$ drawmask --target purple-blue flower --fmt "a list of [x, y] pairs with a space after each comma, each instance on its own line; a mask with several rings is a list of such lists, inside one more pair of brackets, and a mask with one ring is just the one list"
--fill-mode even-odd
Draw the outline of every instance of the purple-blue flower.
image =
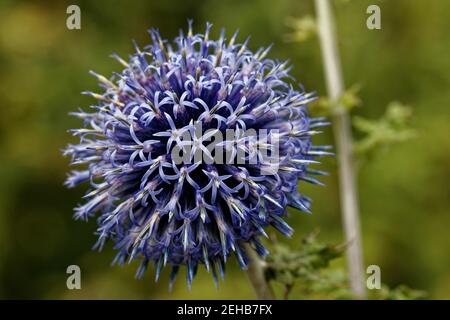
[[[326, 124], [322, 119], [308, 117], [307, 106], [314, 98], [313, 94], [295, 90], [290, 83], [289, 68], [286, 62], [280, 62], [266, 58], [269, 48], [261, 49], [254, 53], [247, 47], [247, 41], [241, 44], [235, 42], [237, 33], [227, 40], [223, 32], [217, 41], [210, 39], [210, 23], [203, 34], [193, 34], [190, 23], [187, 35], [182, 33], [171, 43], [162, 39], [156, 30], [149, 30], [153, 43], [141, 49], [136, 44], [136, 52], [127, 61], [113, 54], [124, 69], [109, 78], [90, 72], [98, 78], [102, 90], [98, 93], [85, 92], [97, 100], [91, 112], [80, 111], [73, 114], [83, 120], [83, 128], [71, 131], [80, 139], [80, 143], [67, 146], [65, 154], [71, 156], [73, 165], [80, 165], [84, 169], [71, 172], [65, 184], [70, 188], [86, 181], [90, 186], [82, 204], [75, 209], [75, 218], [85, 220], [98, 215], [98, 241], [95, 247], [101, 249], [107, 240], [113, 240], [118, 253], [114, 261], [120, 264], [136, 259], [141, 260], [136, 276], [141, 278], [150, 262], [155, 263], [157, 279], [163, 266], [169, 264], [172, 268], [170, 279], [172, 283], [181, 265], [187, 266], [187, 280], [189, 287], [199, 264], [203, 264], [217, 282], [217, 272], [223, 276], [226, 260], [231, 254], [235, 254], [241, 267], [246, 268], [248, 261], [242, 245], [247, 242], [261, 257], [269, 254], [259, 238], [266, 236], [265, 227], [272, 226], [286, 236], [290, 236], [293, 231], [285, 221], [287, 205], [309, 213], [310, 199], [297, 191], [298, 179], [319, 184], [312, 176], [323, 172], [308, 169], [316, 157], [329, 154], [324, 148], [312, 146], [311, 136], [319, 132], [315, 129]], [[232, 157], [223, 163], [207, 161], [175, 162], [172, 151], [187, 145], [182, 136], [192, 136], [191, 153], [201, 150], [211, 158], [218, 154], [205, 146], [217, 132], [227, 138], [214, 146], [231, 152]], [[250, 129], [267, 131], [266, 141], [262, 143], [259, 133], [242, 140], [240, 133]], [[269, 150], [266, 158], [261, 157], [257, 147]], [[201, 128], [200, 137], [193, 133], [198, 124]], [[227, 130], [233, 130], [234, 136], [226, 136]], [[276, 140], [277, 154], [272, 150]], [[239, 151], [243, 162], [237, 162]]]

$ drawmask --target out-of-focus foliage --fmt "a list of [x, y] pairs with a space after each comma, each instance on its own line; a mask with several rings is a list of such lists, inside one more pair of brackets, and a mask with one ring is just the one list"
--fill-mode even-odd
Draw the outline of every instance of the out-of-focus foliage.
[[311, 104], [311, 114], [318, 116], [324, 116], [331, 117], [334, 113], [338, 112], [339, 108], [343, 108], [350, 113], [353, 109], [362, 105], [362, 101], [358, 94], [360, 90], [360, 85], [354, 85], [344, 91], [337, 101], [330, 101], [329, 97], [323, 96], [320, 97]]
[[285, 35], [285, 40], [291, 42], [302, 42], [311, 39], [317, 32], [317, 26], [316, 21], [314, 17], [310, 15], [306, 15], [305, 17], [299, 18], [288, 17], [286, 21], [287, 26], [293, 30]]
[[[59, 152], [67, 143], [76, 141], [66, 131], [79, 123], [67, 114], [79, 107], [88, 108], [93, 101], [79, 92], [86, 90], [96, 91], [96, 81], [87, 72], [92, 69], [107, 76], [118, 67], [117, 62], [107, 57], [114, 52], [124, 57], [134, 51], [131, 38], [143, 45], [149, 43], [148, 27], [157, 27], [166, 38], [174, 38], [181, 28], [186, 28], [188, 18], [194, 19], [194, 30], [203, 32], [206, 21], [214, 23], [212, 36], [218, 36], [222, 27], [226, 28], [228, 36], [240, 28], [239, 42], [251, 34], [250, 48], [274, 44], [270, 56], [281, 60], [288, 59], [293, 67], [292, 73], [308, 91], [316, 91], [318, 96], [326, 96], [320, 47], [316, 37], [302, 43], [285, 41], [285, 34], [293, 31], [286, 24], [287, 17], [315, 16], [313, 1], [283, 0], [216, 0], [114, 1], [106, 0], [40, 1], [5, 0], [0, 2], [0, 207], [0, 298], [192, 298], [255, 298], [244, 274], [231, 259], [225, 280], [216, 291], [206, 271], [200, 271], [189, 292], [183, 278], [176, 282], [172, 293], [168, 293], [168, 273], [162, 273], [160, 283], [154, 283], [153, 269], [140, 281], [133, 279], [137, 264], [122, 268], [109, 266], [114, 253], [108, 244], [102, 255], [90, 250], [96, 239], [92, 232], [95, 222], [84, 223], [72, 221], [72, 209], [83, 195], [83, 190], [67, 190], [62, 186], [69, 162]], [[380, 265], [383, 282], [394, 288], [402, 283], [427, 291], [430, 298], [450, 298], [450, 190], [447, 185], [450, 178], [450, 109], [450, 60], [448, 56], [450, 49], [450, 0], [421, 1], [401, 0], [390, 1], [354, 0], [345, 2], [336, 1], [335, 8], [344, 77], [347, 87], [359, 82], [363, 89], [357, 93], [365, 105], [353, 109], [352, 114], [372, 120], [382, 117], [389, 101], [398, 100], [412, 107], [417, 137], [379, 154], [360, 168], [359, 183], [362, 228], [366, 264]], [[343, 240], [338, 200], [338, 184], [335, 159], [331, 157], [323, 161], [330, 176], [322, 178], [327, 188], [312, 187], [300, 182], [299, 189], [313, 198], [313, 215], [303, 215], [292, 209], [288, 221], [296, 230], [291, 243], [299, 243], [304, 236], [319, 226], [323, 242], [340, 244]], [[366, 25], [366, 8], [375, 2], [381, 6], [382, 30], [367, 30]], [[66, 25], [66, 7], [77, 3], [81, 10], [81, 30], [67, 30]], [[68, 290], [66, 268], [72, 264], [80, 265], [82, 272], [81, 290]], [[324, 128], [324, 134], [315, 137], [317, 143], [333, 144], [331, 128]], [[345, 259], [339, 258], [330, 262], [333, 268], [345, 270]], [[302, 297], [299, 287], [290, 294], [291, 299]], [[366, 136], [355, 129], [356, 141]]]
[[412, 289], [407, 286], [403, 285], [399, 285], [398, 287], [391, 289], [386, 285], [383, 284], [380, 290], [375, 290], [371, 292], [372, 294], [368, 297], [372, 299], [385, 300], [417, 300], [426, 299], [429, 297], [425, 291]]
[[339, 100], [340, 105], [344, 108], [349, 111], [351, 111], [356, 107], [358, 107], [362, 105], [362, 101], [358, 94], [361, 88], [360, 85], [353, 85], [353, 86], [346, 90], [344, 92], [341, 96]]
[[329, 267], [331, 261], [341, 256], [344, 248], [343, 246], [334, 246], [318, 242], [315, 233], [303, 239], [302, 244], [298, 249], [294, 247], [275, 242], [273, 246], [273, 253], [267, 258], [266, 277], [269, 281], [274, 281], [280, 283], [284, 289], [284, 298], [287, 299], [292, 290], [300, 290], [302, 297], [314, 296], [337, 297], [344, 295], [349, 296], [342, 272], [334, 273], [327, 273], [322, 270]]
[[[345, 245], [331, 245], [320, 242], [317, 238], [317, 231], [303, 239], [301, 246], [297, 248], [275, 242], [273, 246], [273, 254], [267, 259], [266, 272], [266, 277], [268, 281], [275, 282], [282, 285], [284, 299], [288, 299], [291, 292], [295, 291], [299, 292], [297, 298], [308, 299], [316, 298], [325, 299], [351, 299], [352, 296], [344, 270], [332, 266], [332, 261], [343, 256], [345, 249]], [[394, 288], [389, 288], [389, 286], [382, 284], [381, 289], [375, 289], [369, 290], [369, 298], [381, 300], [404, 300], [423, 299], [427, 297], [426, 293], [422, 291], [411, 289], [404, 285], [400, 285]]]
[[416, 136], [416, 131], [410, 127], [410, 123], [413, 109], [398, 102], [392, 102], [387, 107], [386, 113], [380, 119], [374, 120], [369, 119], [358, 116], [353, 117], [353, 124], [355, 128], [363, 133], [364, 137], [354, 143], [354, 149], [357, 154], [372, 154], [377, 148], [389, 146], [396, 143], [410, 140]]

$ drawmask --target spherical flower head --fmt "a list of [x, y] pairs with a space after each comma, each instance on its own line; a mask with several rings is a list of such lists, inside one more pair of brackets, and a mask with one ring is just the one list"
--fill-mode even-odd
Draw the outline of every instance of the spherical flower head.
[[314, 98], [312, 94], [295, 90], [290, 83], [288, 64], [266, 58], [269, 48], [252, 52], [247, 46], [247, 41], [241, 44], [235, 42], [237, 33], [227, 40], [222, 33], [218, 40], [210, 39], [210, 23], [203, 34], [193, 34], [190, 23], [187, 36], [182, 31], [172, 44], [162, 39], [156, 30], [150, 30], [152, 44], [142, 49], [136, 45], [136, 53], [127, 61], [113, 54], [124, 69], [110, 78], [91, 72], [97, 77], [102, 88], [102, 93], [85, 92], [97, 100], [91, 112], [80, 111], [73, 114], [83, 120], [84, 127], [72, 131], [80, 140], [79, 144], [69, 145], [64, 153], [72, 157], [72, 164], [83, 166], [83, 170], [72, 171], [65, 184], [70, 188], [87, 181], [91, 187], [84, 197], [85, 202], [75, 209], [75, 218], [85, 220], [98, 214], [98, 241], [94, 247], [101, 249], [107, 240], [113, 240], [118, 253], [114, 261], [120, 264], [136, 259], [141, 260], [136, 276], [141, 278], [150, 262], [155, 263], [157, 279], [163, 266], [170, 265], [172, 269], [170, 278], [172, 284], [180, 266], [187, 265], [187, 281], [190, 285], [199, 265], [203, 264], [217, 282], [217, 273], [223, 274], [227, 258], [233, 253], [243, 269], [249, 262], [242, 245], [246, 243], [261, 256], [269, 254], [259, 238], [266, 235], [265, 229], [270, 226], [289, 237], [294, 230], [284, 221], [288, 205], [309, 213], [310, 199], [297, 191], [298, 180], [320, 183], [309, 174], [320, 174], [320, 171], [308, 169], [316, 157], [328, 154], [323, 148], [312, 146], [311, 138], [316, 128], [325, 124], [322, 119], [308, 117], [307, 106]]

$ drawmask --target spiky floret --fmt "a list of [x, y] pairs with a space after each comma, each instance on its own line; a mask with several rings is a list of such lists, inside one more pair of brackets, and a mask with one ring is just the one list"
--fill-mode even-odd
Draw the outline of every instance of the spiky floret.
[[[142, 260], [136, 275], [141, 278], [150, 261], [156, 265], [156, 278], [165, 264], [172, 265], [171, 284], [181, 264], [187, 266], [187, 280], [189, 287], [199, 264], [204, 264], [217, 283], [217, 270], [223, 275], [226, 260], [233, 251], [243, 269], [247, 266], [247, 259], [241, 243], [248, 243], [262, 256], [269, 254], [259, 239], [261, 235], [266, 236], [264, 229], [270, 225], [288, 237], [294, 232], [283, 219], [287, 214], [286, 207], [291, 206], [309, 213], [310, 199], [297, 192], [298, 179], [313, 183], [319, 182], [308, 175], [322, 172], [308, 169], [314, 158], [328, 153], [321, 148], [311, 146], [311, 136], [316, 133], [315, 128], [324, 125], [323, 119], [308, 118], [306, 105], [314, 99], [313, 94], [296, 91], [286, 80], [289, 76], [287, 64], [266, 58], [269, 48], [261, 49], [254, 53], [247, 48], [247, 40], [242, 44], [235, 43], [237, 32], [226, 42], [223, 32], [217, 41], [209, 38], [211, 25], [207, 24], [205, 34], [193, 34], [190, 23], [187, 36], [181, 32], [172, 44], [162, 39], [156, 30], [150, 30], [152, 44], [141, 50], [138, 46], [128, 62], [113, 54], [124, 67], [123, 71], [109, 79], [93, 72], [103, 89], [102, 93], [85, 92], [98, 100], [91, 113], [80, 111], [73, 114], [84, 121], [84, 127], [71, 131], [81, 139], [79, 144], [69, 145], [64, 153], [72, 157], [72, 164], [84, 165], [85, 169], [71, 172], [66, 182], [67, 187], [73, 187], [82, 182], [89, 182], [91, 187], [85, 196], [86, 202], [75, 209], [75, 218], [85, 220], [99, 213], [96, 248], [101, 249], [107, 239], [112, 239], [119, 251], [115, 259], [120, 264], [136, 259]], [[201, 124], [203, 133], [211, 129], [221, 133], [234, 128], [235, 136], [220, 143], [225, 150], [236, 149], [239, 132], [250, 129], [265, 129], [270, 137], [267, 143], [270, 147], [275, 135], [278, 142], [279, 154], [269, 162], [257, 158], [256, 163], [237, 164], [232, 160], [222, 163], [174, 163], [170, 150], [183, 143], [179, 138], [182, 133], [191, 132], [196, 124]], [[250, 142], [259, 143], [250, 137], [242, 149], [247, 160], [254, 153]], [[276, 165], [278, 171], [267, 174], [267, 168]], [[194, 147], [206, 149], [201, 138]]]

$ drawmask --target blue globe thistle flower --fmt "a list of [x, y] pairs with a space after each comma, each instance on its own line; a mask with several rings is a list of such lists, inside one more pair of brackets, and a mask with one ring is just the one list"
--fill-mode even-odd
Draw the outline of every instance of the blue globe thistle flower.
[[[309, 118], [306, 107], [314, 98], [313, 94], [295, 90], [286, 80], [290, 78], [288, 64], [266, 58], [270, 48], [261, 49], [254, 53], [248, 49], [246, 40], [243, 44], [236, 43], [237, 32], [226, 42], [223, 31], [218, 40], [210, 40], [211, 24], [207, 24], [205, 34], [193, 34], [191, 22], [186, 36], [182, 31], [172, 44], [162, 39], [156, 30], [149, 30], [153, 43], [141, 50], [138, 46], [128, 62], [113, 54], [125, 69], [109, 79], [94, 72], [102, 88], [102, 93], [84, 92], [97, 100], [90, 113], [81, 111], [72, 114], [83, 120], [85, 127], [71, 131], [81, 140], [79, 144], [69, 145], [64, 153], [71, 156], [73, 165], [82, 165], [86, 169], [71, 171], [65, 184], [71, 188], [83, 182], [90, 183], [90, 189], [84, 197], [85, 203], [75, 209], [75, 219], [87, 220], [99, 213], [96, 248], [100, 250], [109, 238], [113, 241], [118, 252], [114, 262], [121, 264], [138, 258], [141, 262], [136, 275], [141, 278], [150, 262], [155, 263], [157, 279], [163, 266], [169, 264], [172, 268], [170, 279], [171, 285], [181, 265], [187, 266], [187, 280], [189, 287], [200, 263], [212, 274], [217, 285], [217, 271], [223, 277], [226, 260], [231, 254], [235, 254], [241, 267], [245, 268], [249, 262], [241, 244], [248, 243], [262, 257], [269, 253], [260, 240], [266, 227], [272, 226], [287, 237], [294, 231], [284, 220], [287, 205], [309, 213], [310, 199], [297, 191], [298, 180], [321, 184], [309, 175], [323, 172], [307, 168], [317, 162], [313, 158], [329, 154], [324, 148], [312, 146], [311, 136], [319, 132], [314, 129], [326, 124], [321, 118]], [[223, 134], [231, 128], [235, 134], [214, 146], [236, 154], [239, 148], [241, 158], [252, 161], [238, 163], [233, 157], [223, 163], [204, 161], [178, 163], [174, 161], [172, 150], [184, 146], [181, 136], [187, 134], [193, 137], [193, 149], [207, 151], [205, 136], [211, 137], [207, 130]], [[239, 145], [240, 132], [251, 129], [267, 131], [267, 139], [261, 144], [258, 132]], [[269, 150], [265, 160], [254, 149], [256, 145]], [[202, 139], [193, 135], [195, 126], [201, 124]], [[276, 154], [271, 148], [277, 144]]]

